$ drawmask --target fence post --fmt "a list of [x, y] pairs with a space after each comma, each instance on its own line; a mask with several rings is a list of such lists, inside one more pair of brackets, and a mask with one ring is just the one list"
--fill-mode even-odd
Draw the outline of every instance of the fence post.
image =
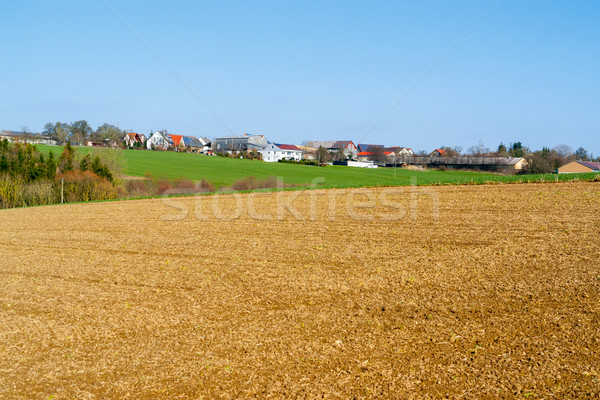
[[65, 203], [64, 202], [64, 178], [61, 178], [61, 204]]

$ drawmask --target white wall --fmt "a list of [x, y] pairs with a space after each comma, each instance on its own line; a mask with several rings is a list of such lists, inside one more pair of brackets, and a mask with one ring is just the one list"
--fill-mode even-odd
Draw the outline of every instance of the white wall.
[[348, 161], [348, 166], [351, 167], [371, 168], [377, 168], [379, 167], [375, 164], [371, 162], [353, 161]]

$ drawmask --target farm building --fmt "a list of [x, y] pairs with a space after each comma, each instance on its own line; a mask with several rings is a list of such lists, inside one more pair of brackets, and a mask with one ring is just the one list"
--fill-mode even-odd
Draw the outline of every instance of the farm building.
[[573, 161], [558, 168], [558, 173], [581, 173], [600, 172], [600, 163], [596, 162], [584, 161]]
[[528, 163], [523, 157], [486, 157], [464, 156], [453, 157], [432, 155], [428, 156], [404, 156], [400, 155], [393, 159], [394, 163], [390, 163], [386, 166], [393, 166], [397, 163], [398, 164], [414, 165], [431, 168], [435, 168], [444, 167], [454, 169], [471, 169], [495, 171], [521, 171]]
[[298, 147], [294, 145], [280, 144], [270, 144], [265, 148], [258, 151], [262, 157], [264, 162], [278, 162], [279, 160], [286, 159], [297, 161], [299, 161], [302, 159], [303, 151]]
[[[506, 166], [511, 167], [508, 169], [513, 169], [517, 171], [523, 170], [524, 167], [528, 165], [528, 163], [524, 158], [520, 157], [507, 157], [505, 163]], [[503, 160], [499, 160], [498, 164], [503, 164]]]
[[268, 143], [267, 139], [262, 135], [255, 135], [245, 134], [243, 135], [235, 135], [216, 138], [212, 146], [212, 150], [217, 153], [236, 151], [261, 150], [267, 147]]

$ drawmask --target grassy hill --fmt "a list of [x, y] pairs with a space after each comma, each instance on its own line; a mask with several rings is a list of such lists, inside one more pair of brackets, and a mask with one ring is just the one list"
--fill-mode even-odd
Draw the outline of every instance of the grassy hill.
[[[309, 185], [315, 178], [323, 178], [324, 182], [319, 186], [330, 187], [347, 187], [409, 185], [412, 177], [416, 177], [419, 185], [440, 184], [448, 184], [520, 181], [539, 181], [570, 180], [576, 176], [570, 174], [548, 175], [508, 176], [495, 174], [463, 171], [440, 171], [434, 170], [422, 171], [388, 168], [369, 169], [340, 166], [319, 167], [277, 163], [266, 163], [258, 161], [234, 159], [193, 154], [159, 151], [119, 150], [124, 160], [124, 175], [142, 177], [149, 173], [156, 177], [173, 179], [182, 178], [192, 180], [205, 179], [218, 187], [228, 186], [238, 180], [251, 176], [261, 180], [271, 176], [281, 176], [286, 184]], [[57, 155], [62, 151], [61, 147], [39, 145], [38, 149], [46, 154], [51, 150]], [[98, 149], [83, 147], [79, 147], [76, 151], [82, 153], [93, 152]], [[589, 180], [595, 174], [580, 174], [576, 177]]]

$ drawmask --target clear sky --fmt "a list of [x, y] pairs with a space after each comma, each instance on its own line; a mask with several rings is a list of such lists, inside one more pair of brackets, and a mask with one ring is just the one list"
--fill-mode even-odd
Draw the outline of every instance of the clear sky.
[[365, 138], [366, 133], [493, 4], [496, 0], [462, 1], [126, 1], [104, 0], [217, 115], [219, 119], [113, 15], [100, 0], [52, 1], [0, 1], [0, 129], [41, 131], [45, 122], [87, 120], [94, 128], [105, 122], [143, 133], [164, 128], [175, 134], [215, 137], [233, 133], [263, 134], [272, 141], [299, 144], [306, 140], [349, 140], [430, 150], [441, 145], [470, 147], [480, 140], [493, 150], [501, 142], [521, 141], [533, 149], [565, 143], [600, 155], [600, 1], [540, 1], [503, 0]]

